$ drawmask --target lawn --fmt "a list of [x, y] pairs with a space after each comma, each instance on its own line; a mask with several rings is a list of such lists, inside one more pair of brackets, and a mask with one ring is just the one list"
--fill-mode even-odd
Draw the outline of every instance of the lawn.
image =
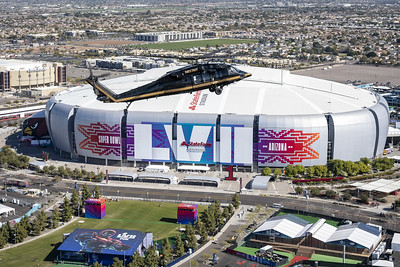
[[[329, 256], [318, 254], [314, 254], [310, 259], [310, 261], [323, 261], [328, 262], [341, 263], [343, 262], [343, 258], [341, 257], [337, 257]], [[358, 260], [346, 259], [345, 258], [345, 263], [350, 264], [357, 264], [362, 262]]]
[[[54, 266], [53, 260], [56, 258], [57, 252], [53, 244], [61, 242], [63, 233], [70, 233], [76, 228], [101, 229], [111, 228], [133, 230], [138, 230], [144, 232], [149, 231], [153, 232], [154, 239], [161, 239], [168, 236], [172, 236], [178, 233], [179, 225], [176, 224], [176, 220], [177, 204], [171, 203], [145, 202], [139, 201], [125, 201], [116, 202], [107, 202], [106, 207], [106, 216], [102, 220], [81, 218], [79, 221], [84, 221], [84, 223], [79, 223], [76, 221], [67, 226], [48, 235], [17, 247], [0, 252], [0, 266]], [[207, 207], [203, 206], [199, 206], [199, 213]], [[34, 261], [35, 256], [39, 261]]]
[[247, 247], [241, 245], [237, 247], [233, 250], [244, 253], [251, 255], [256, 255], [256, 253], [260, 250], [259, 248], [255, 248]]
[[209, 39], [207, 40], [203, 40], [189, 41], [179, 42], [157, 43], [149, 44], [135, 45], [135, 47], [144, 47], [152, 49], [176, 50], [186, 49], [188, 48], [195, 47], [204, 47], [209, 46], [214, 47], [218, 45], [230, 44], [253, 43], [258, 42], [257, 40], [247, 39]]
[[[294, 215], [311, 223], [313, 223], [317, 222], [320, 218], [311, 216], [303, 215], [299, 214], [295, 214], [291, 213]], [[338, 227], [340, 222], [339, 221], [331, 220], [326, 220], [326, 223], [331, 225], [335, 227]], [[284, 215], [289, 213], [281, 212], [276, 216], [279, 216]]]

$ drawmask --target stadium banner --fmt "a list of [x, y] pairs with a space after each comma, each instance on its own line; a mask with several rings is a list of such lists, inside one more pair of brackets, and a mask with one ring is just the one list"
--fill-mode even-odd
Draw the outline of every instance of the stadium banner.
[[128, 160], [135, 160], [167, 162], [174, 161], [174, 157], [171, 144], [172, 142], [172, 128], [171, 123], [143, 122], [141, 124], [127, 125], [127, 152]]
[[191, 163], [210, 164], [214, 164], [214, 125], [210, 124], [199, 124], [185, 123], [181, 123], [177, 125], [177, 141], [176, 158], [178, 162], [183, 163]]
[[99, 156], [103, 158], [117, 160], [121, 160], [121, 128], [120, 124], [122, 112], [111, 112], [103, 113], [100, 120], [95, 113], [91, 110], [81, 108], [78, 110], [75, 121], [75, 136], [77, 153], [84, 156], [99, 158]]
[[327, 124], [325, 116], [308, 116], [308, 119], [303, 116], [303, 119], [298, 119], [301, 117], [294, 116], [283, 118], [278, 118], [282, 116], [260, 116], [260, 126], [258, 132], [258, 137], [257, 154], [259, 166], [267, 166], [284, 167], [290, 164], [315, 165], [322, 165], [326, 164], [327, 158], [327, 147], [328, 143], [327, 132]]

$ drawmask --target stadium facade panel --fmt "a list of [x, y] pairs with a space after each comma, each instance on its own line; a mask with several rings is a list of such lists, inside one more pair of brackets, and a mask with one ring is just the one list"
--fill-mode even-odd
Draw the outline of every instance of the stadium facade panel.
[[[388, 129], [389, 115], [387, 103], [383, 98], [367, 90], [333, 82], [291, 74], [287, 71], [241, 66], [239, 68], [252, 73], [253, 77], [225, 87], [220, 97], [206, 90], [186, 94], [169, 96], [135, 102], [126, 110], [126, 103], [105, 103], [98, 101], [90, 86], [80, 86], [63, 91], [50, 99], [46, 107], [46, 120], [53, 143], [56, 149], [73, 157], [79, 157], [85, 161], [92, 159], [104, 160], [106, 165], [109, 160], [133, 165], [154, 163], [169, 164], [232, 165], [257, 169], [265, 166], [274, 167], [283, 167], [289, 164], [301, 164], [306, 166], [324, 164], [330, 159], [339, 159], [356, 161], [363, 157], [373, 158], [383, 152]], [[152, 69], [143, 74], [124, 77], [103, 81], [107, 86], [118, 93], [144, 84], [156, 79], [173, 68]]]

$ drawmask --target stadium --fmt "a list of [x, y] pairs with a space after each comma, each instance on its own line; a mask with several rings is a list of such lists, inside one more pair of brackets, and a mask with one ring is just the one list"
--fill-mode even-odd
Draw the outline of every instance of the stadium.
[[[60, 155], [77, 159], [83, 162], [108, 165], [129, 166], [165, 165], [175, 168], [188, 165], [211, 167], [218, 170], [227, 165], [234, 166], [238, 169], [256, 171], [266, 166], [273, 167], [283, 167], [289, 164], [301, 164], [305, 166], [324, 164], [331, 159], [358, 161], [362, 157], [374, 158], [383, 151], [388, 131], [389, 115], [388, 106], [384, 98], [368, 90], [325, 80], [291, 74], [289, 71], [246, 66], [238, 66], [239, 69], [252, 73], [251, 77], [225, 87], [221, 95], [217, 95], [206, 90], [185, 94], [168, 96], [133, 102], [127, 110], [127, 103], [105, 103], [98, 101], [90, 85], [85, 85], [68, 89], [52, 97], [46, 105], [46, 121], [53, 144]], [[123, 77], [102, 81], [117, 94], [155, 80], [167, 72], [178, 67], [170, 67], [150, 70], [142, 74]]]

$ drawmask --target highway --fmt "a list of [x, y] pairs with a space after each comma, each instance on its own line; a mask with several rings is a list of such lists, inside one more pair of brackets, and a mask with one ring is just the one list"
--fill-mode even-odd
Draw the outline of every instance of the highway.
[[[397, 217], [390, 218], [388, 217], [382, 218], [375, 212], [354, 206], [344, 205], [344, 202], [333, 202], [329, 200], [297, 198], [297, 196], [289, 197], [250, 195], [252, 194], [240, 194], [240, 200], [243, 205], [259, 205], [271, 207], [273, 203], [278, 203], [283, 205], [284, 209], [288, 209], [296, 212], [300, 214], [316, 214], [323, 215], [327, 218], [348, 219], [357, 222], [371, 223], [381, 225], [387, 229], [395, 231], [400, 231], [400, 224], [396, 223], [398, 219]], [[136, 187], [118, 186], [99, 185], [101, 194], [107, 197], [118, 198], [139, 198], [145, 200], [155, 199], [176, 201], [177, 202], [185, 201], [202, 202], [213, 202], [218, 200], [222, 203], [230, 203], [234, 192], [220, 192], [216, 191], [212, 192], [205, 191], [206, 188], [202, 188], [197, 191], [192, 191], [174, 190], [169, 188], [163, 189]], [[71, 191], [74, 187], [75, 182], [66, 182], [61, 191]], [[94, 184], [88, 186], [91, 191], [95, 188]]]

